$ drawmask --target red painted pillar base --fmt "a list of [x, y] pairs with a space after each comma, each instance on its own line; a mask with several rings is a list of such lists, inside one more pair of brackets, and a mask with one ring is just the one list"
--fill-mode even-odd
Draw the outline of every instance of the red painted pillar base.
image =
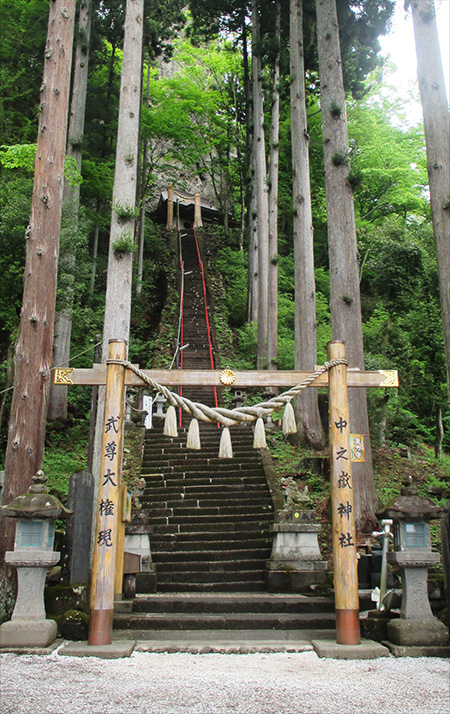
[[360, 634], [359, 610], [344, 610], [336, 610], [336, 640], [337, 644], [348, 645], [359, 645], [361, 641]]
[[112, 643], [113, 609], [109, 610], [91, 610], [89, 628], [88, 645], [108, 645]]

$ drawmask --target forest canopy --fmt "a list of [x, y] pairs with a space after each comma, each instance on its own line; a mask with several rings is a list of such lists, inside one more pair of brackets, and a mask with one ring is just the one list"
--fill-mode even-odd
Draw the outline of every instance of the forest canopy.
[[[141, 290], [133, 294], [130, 358], [145, 366], [151, 366], [160, 309], [170, 276], [170, 252], [159, 227], [148, 217], [162, 187], [171, 182], [184, 191], [196, 181], [208, 189], [222, 216], [229, 215], [233, 224], [217, 232], [216, 272], [224, 288], [220, 304], [227, 326], [219, 330], [224, 352], [233, 353], [236, 365], [255, 367], [255, 330], [248, 313], [248, 264], [251, 185], [254, 179], [250, 162], [251, 138], [254, 130], [253, 103], [250, 86], [252, 53], [259, 56], [264, 104], [265, 154], [269, 159], [274, 58], [279, 57], [279, 136], [276, 142], [279, 157], [278, 192], [278, 368], [294, 369], [295, 288], [294, 283], [292, 156], [289, 56], [289, 3], [281, 2], [280, 35], [274, 34], [274, 1], [259, 2], [259, 35], [252, 48], [251, 3], [193, 0], [189, 2], [147, 2], [145, 8], [141, 150], [138, 206], [149, 206], [145, 220]], [[359, 260], [361, 303], [366, 368], [399, 369], [401, 388], [387, 400], [381, 394], [370, 395], [369, 407], [373, 438], [394, 443], [435, 442], [436, 420], [443, 418], [446, 450], [450, 448], [445, 361], [436, 259], [432, 230], [423, 127], [408, 124], [408, 105], [399, 98], [383, 99], [379, 86], [389, 78], [379, 55], [379, 36], [388, 31], [394, 0], [337, 0], [350, 149], [339, 158], [348, 168], [348, 181], [353, 191]], [[79, 175], [68, 159], [65, 178], [79, 183], [80, 209], [75, 226], [68, 206], [63, 211], [62, 248], [70, 246], [76, 260], [75, 276], [67, 276], [67, 266], [60, 264], [57, 305], [62, 305], [70, 283], [73, 296], [71, 353], [77, 366], [91, 363], [92, 353], [76, 356], [91, 346], [102, 326], [117, 128], [125, 3], [114, 0], [95, 1], [91, 27], [84, 133], [80, 140], [82, 163]], [[0, 375], [6, 388], [11, 386], [11, 365], [21, 306], [25, 230], [29, 219], [35, 146], [48, 12], [48, 0], [3, 0], [0, 20], [10, 28], [0, 47], [0, 242], [3, 279], [0, 286]], [[331, 338], [329, 261], [322, 127], [315, 2], [303, 1], [303, 40], [312, 209], [317, 327], [317, 363], [325, 360], [325, 344]], [[1, 394], [2, 444], [4, 449], [10, 392]], [[77, 31], [75, 45], [85, 43], [83, 32]]]

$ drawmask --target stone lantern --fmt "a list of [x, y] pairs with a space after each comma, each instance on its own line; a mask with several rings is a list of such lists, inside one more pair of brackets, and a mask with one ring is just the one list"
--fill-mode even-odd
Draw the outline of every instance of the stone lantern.
[[[441, 648], [449, 642], [448, 629], [441, 621], [434, 617], [429, 603], [427, 585], [428, 568], [438, 565], [440, 561], [440, 554], [431, 550], [430, 521], [439, 518], [442, 510], [427, 497], [418, 495], [417, 488], [409, 484], [402, 488], [402, 493], [390, 501], [387, 505], [377, 516], [384, 519], [389, 518], [393, 520], [394, 540], [394, 551], [388, 554], [389, 562], [399, 567], [402, 581], [402, 600], [400, 618], [388, 622], [388, 643], [394, 654], [420, 654], [427, 654], [427, 648]], [[408, 648], [421, 649], [416, 652]]]
[[18, 589], [16, 603], [11, 620], [0, 626], [0, 647], [47, 647], [56, 639], [57, 626], [54, 620], [45, 619], [44, 590], [47, 569], [55, 565], [60, 560], [60, 553], [53, 551], [55, 519], [68, 517], [73, 512], [66, 509], [55, 496], [50, 495], [45, 484], [47, 480], [42, 470], [33, 477], [34, 483], [25, 494], [20, 495], [8, 504], [0, 508], [1, 516], [16, 518], [16, 525], [14, 550], [5, 553], [5, 562], [17, 567]]

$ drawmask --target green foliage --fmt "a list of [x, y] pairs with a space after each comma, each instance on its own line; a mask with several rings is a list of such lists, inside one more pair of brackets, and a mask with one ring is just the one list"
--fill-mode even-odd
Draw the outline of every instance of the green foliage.
[[0, 174], [0, 254], [2, 278], [0, 282], [0, 335], [3, 351], [14, 337], [17, 329], [22, 297], [22, 279], [25, 256], [25, 242], [24, 237], [30, 214], [32, 180], [21, 171], [15, 172], [5, 171]]
[[0, 162], [5, 168], [12, 169], [20, 168], [32, 172], [34, 169], [34, 165], [36, 154], [36, 144], [20, 144], [9, 146], [1, 145]]
[[[36, 144], [19, 144], [10, 146], [0, 146], [0, 164], [9, 169], [22, 169], [28, 172], [33, 172], [36, 153]], [[76, 160], [70, 156], [65, 156], [64, 176], [66, 181], [72, 186], [76, 186], [81, 184], [83, 179], [78, 170], [78, 166]]]
[[242, 252], [228, 247], [220, 250], [217, 257], [216, 265], [221, 273], [226, 288], [225, 299], [225, 304], [228, 311], [230, 325], [233, 327], [242, 326], [246, 320], [247, 304], [247, 256]]
[[341, 116], [342, 112], [342, 107], [338, 105], [335, 101], [333, 101], [330, 106], [330, 112], [333, 117], [334, 118], [338, 118]]
[[117, 220], [119, 224], [124, 224], [136, 220], [139, 216], [139, 207], [131, 205], [127, 203], [123, 204], [119, 202], [115, 202], [113, 205], [113, 211], [115, 212]]
[[64, 503], [67, 499], [70, 474], [86, 467], [89, 425], [88, 420], [82, 420], [60, 433], [49, 432], [47, 436], [47, 445], [43, 462], [43, 470], [48, 479], [48, 485], [51, 493], [55, 494]]
[[347, 151], [336, 151], [331, 158], [333, 165], [337, 166], [348, 165], [349, 161], [349, 159]]
[[122, 231], [118, 238], [112, 243], [112, 248], [114, 253], [118, 255], [128, 253], [134, 253], [137, 249], [137, 245], [133, 233], [130, 231]]
[[257, 327], [255, 323], [248, 323], [236, 331], [237, 352], [237, 356], [235, 368], [243, 370], [256, 369], [257, 340]]

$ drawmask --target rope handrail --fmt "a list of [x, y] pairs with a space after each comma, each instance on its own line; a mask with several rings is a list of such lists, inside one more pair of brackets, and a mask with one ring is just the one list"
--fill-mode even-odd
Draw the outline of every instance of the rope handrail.
[[228, 427], [241, 423], [254, 421], [261, 417], [267, 416], [277, 409], [286, 405], [303, 389], [309, 386], [321, 375], [332, 367], [340, 365], [348, 365], [347, 360], [337, 359], [326, 362], [300, 383], [279, 395], [275, 396], [269, 400], [250, 406], [229, 409], [217, 407], [213, 408], [190, 400], [173, 392], [150, 377], [137, 367], [127, 360], [107, 360], [107, 364], [119, 364], [130, 370], [151, 387], [163, 395], [172, 407], [180, 407], [195, 418], [209, 423], [218, 422], [223, 426]]

